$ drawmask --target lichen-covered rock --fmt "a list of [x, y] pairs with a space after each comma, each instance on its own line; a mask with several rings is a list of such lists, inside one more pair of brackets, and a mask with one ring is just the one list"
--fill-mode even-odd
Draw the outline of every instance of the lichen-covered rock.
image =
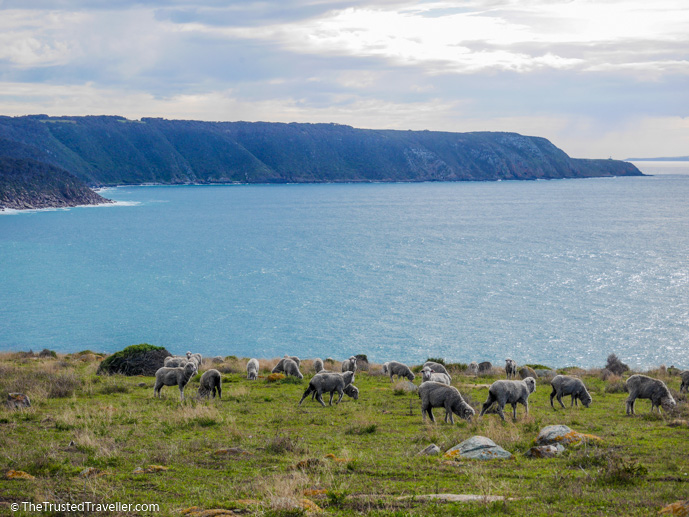
[[565, 425], [552, 425], [542, 428], [536, 440], [536, 445], [551, 445], [555, 444], [570, 445], [578, 444], [583, 442], [586, 443], [603, 441], [600, 437], [575, 431]]
[[23, 471], [13, 470], [9, 470], [6, 474], [6, 479], [21, 480], [31, 480], [35, 479], [35, 477]]
[[394, 390], [400, 390], [411, 393], [414, 392], [418, 392], [419, 387], [412, 382], [407, 380], [408, 381], [403, 381], [399, 382], [394, 386]]
[[450, 458], [458, 458], [485, 460], [500, 459], [508, 459], [512, 457], [512, 454], [505, 450], [487, 437], [479, 436], [474, 436], [460, 443], [447, 451], [444, 456]]
[[418, 453], [420, 455], [437, 455], [440, 453], [440, 449], [436, 444], [432, 444], [427, 447]]
[[560, 454], [566, 449], [559, 443], [555, 445], [542, 445], [533, 447], [528, 451], [524, 454], [528, 457], [535, 458], [551, 458], [555, 457]]
[[670, 515], [680, 517], [689, 517], [689, 500], [682, 501], [678, 501], [667, 506], [660, 510], [658, 514], [665, 515]]
[[536, 374], [535, 370], [530, 367], [526, 366], [521, 367], [518, 372], [521, 379], [523, 380], [529, 377], [537, 378], [538, 375]]
[[10, 409], [22, 409], [32, 407], [28, 396], [24, 394], [20, 393], [8, 393], [6, 404]]

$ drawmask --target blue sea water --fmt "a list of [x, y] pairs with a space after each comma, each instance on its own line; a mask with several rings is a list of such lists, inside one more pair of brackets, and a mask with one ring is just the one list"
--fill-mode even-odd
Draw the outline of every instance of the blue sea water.
[[433, 356], [461, 362], [489, 360], [500, 364], [508, 356], [523, 364], [602, 366], [611, 351], [633, 367], [645, 368], [662, 364], [689, 367], [689, 164], [636, 163], [653, 177], [517, 182], [119, 187], [103, 192], [119, 205], [3, 214], [0, 218], [0, 350], [113, 351], [141, 342], [164, 346], [172, 352], [198, 351], [206, 355], [332, 357], [340, 359], [359, 352], [378, 362], [394, 359], [414, 363]]

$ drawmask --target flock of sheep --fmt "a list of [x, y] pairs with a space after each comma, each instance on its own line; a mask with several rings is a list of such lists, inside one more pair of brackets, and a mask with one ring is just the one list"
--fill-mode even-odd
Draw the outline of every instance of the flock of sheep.
[[[451, 377], [443, 364], [428, 360], [421, 369], [422, 382], [418, 389], [423, 419], [427, 416], [434, 422], [432, 408], [445, 408], [445, 422], [454, 423], [453, 414], [470, 421], [476, 412], [462, 397], [459, 391], [451, 385]], [[324, 407], [323, 394], [330, 393], [330, 406], [336, 392], [338, 397], [336, 404], [340, 402], [345, 394], [357, 401], [360, 391], [353, 385], [358, 362], [354, 355], [342, 362], [341, 372], [326, 371], [322, 359], [314, 359], [313, 366], [315, 372], [300, 400], [299, 405], [310, 395]], [[496, 380], [489, 388], [488, 398], [483, 405], [479, 416], [482, 416], [494, 406], [500, 417], [504, 420], [504, 408], [508, 403], [512, 407], [515, 420], [517, 404], [523, 404], [528, 415], [528, 397], [536, 388], [536, 381], [532, 375], [516, 381], [517, 363], [511, 359], [506, 359], [505, 369], [507, 380]], [[634, 414], [635, 399], [651, 399], [651, 412], [657, 407], [670, 412], [677, 404], [663, 381], [635, 373], [625, 383], [629, 396], [626, 401], [626, 414]], [[184, 388], [201, 366], [202, 355], [187, 352], [186, 356], [172, 356], [165, 359], [164, 365], [156, 373], [154, 395], [159, 397], [162, 386], [179, 386], [180, 400], [184, 401]], [[554, 408], [553, 399], [557, 400], [564, 409], [562, 397], [570, 396], [572, 406], [580, 401], [587, 408], [593, 400], [581, 378], [564, 375], [556, 375], [551, 381], [550, 405]], [[201, 377], [198, 393], [200, 397], [221, 396], [221, 376], [217, 369], [209, 369]], [[278, 373], [303, 379], [299, 357], [286, 355], [273, 368], [271, 373]], [[407, 365], [396, 361], [383, 363], [382, 370], [393, 382], [393, 377], [414, 381], [415, 375]], [[259, 363], [257, 359], [251, 358], [246, 365], [247, 379], [254, 380], [258, 379]], [[493, 367], [489, 362], [479, 363], [471, 362], [468, 368], [470, 373], [476, 374], [488, 371]], [[681, 372], [680, 392], [689, 391], [689, 370]]]

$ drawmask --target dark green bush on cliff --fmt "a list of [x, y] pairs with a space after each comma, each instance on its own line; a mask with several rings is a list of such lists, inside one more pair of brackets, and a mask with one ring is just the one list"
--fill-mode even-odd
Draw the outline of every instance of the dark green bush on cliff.
[[164, 359], [171, 355], [164, 347], [159, 347], [144, 343], [130, 346], [108, 357], [102, 361], [98, 369], [97, 374], [122, 374], [131, 376], [138, 375], [153, 376], [158, 369], [163, 366]]

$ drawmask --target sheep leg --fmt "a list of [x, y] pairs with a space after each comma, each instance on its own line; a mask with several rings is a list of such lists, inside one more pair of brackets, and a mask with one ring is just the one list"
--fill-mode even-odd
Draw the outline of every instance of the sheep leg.
[[180, 396], [180, 401], [183, 402], [184, 400], [184, 385], [179, 384]]
[[572, 405], [576, 405], [578, 408], [578, 396], [575, 394], [573, 394], [572, 397]]
[[483, 404], [481, 412], [479, 416], [483, 416], [485, 412], [489, 409], [492, 404], [494, 403], [495, 399], [491, 393], [489, 391], [489, 395], [488, 398], [484, 404]]
[[221, 387], [221, 383], [219, 383], [217, 387], [218, 397], [220, 400], [221, 398], [221, 394], [222, 390]]
[[[434, 414], [433, 416], [432, 407], [430, 405], [423, 409], [422, 410], [422, 414], [424, 410], [428, 413], [430, 420], [435, 423]], [[425, 419], [425, 414], [424, 417]]]
[[626, 414], [629, 415], [633, 415], [635, 414], [634, 410], [634, 406], [635, 398], [630, 397], [627, 399], [626, 404]]
[[564, 403], [562, 401], [562, 396], [564, 396], [560, 393], [556, 395], [558, 396], [556, 397], [562, 408], [564, 409], [565, 407]]
[[313, 393], [312, 398], [315, 396], [315, 390], [312, 390], [311, 386], [309, 386], [305, 391], [298, 405], [301, 406], [301, 405], [303, 401], [309, 394]]
[[512, 405], [513, 413], [513, 420], [517, 421], [516, 420], [516, 414], [517, 404], [516, 402], [511, 404]]
[[[524, 401], [523, 404], [525, 407], [525, 411], [528, 416], [529, 410], [529, 406], [528, 399]], [[515, 404], [515, 415], [516, 413], [516, 402]]]
[[497, 411], [502, 420], [505, 421], [504, 413], [503, 408], [505, 406], [499, 403], [498, 402], [498, 406]]
[[[344, 393], [343, 389], [339, 387], [338, 388], [339, 397], [336, 404], [339, 404], [343, 397]], [[332, 394], [331, 392], [331, 396], [332, 398]]]
[[332, 406], [332, 402], [334, 395], [334, 391], [331, 391], [330, 393], [329, 406]]
[[555, 409], [554, 407], [553, 400], [554, 399], [556, 395], [556, 391], [554, 387], [550, 395], [550, 403], [552, 408]]
[[323, 407], [325, 407], [325, 404], [322, 397], [322, 393], [320, 389], [317, 391], [316, 397]]

